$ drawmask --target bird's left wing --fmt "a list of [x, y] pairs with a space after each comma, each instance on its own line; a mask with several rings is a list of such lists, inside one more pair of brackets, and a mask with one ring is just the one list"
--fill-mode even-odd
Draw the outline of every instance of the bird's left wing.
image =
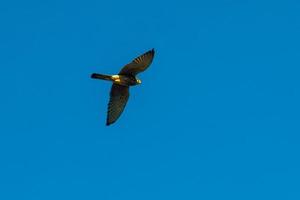
[[151, 50], [143, 54], [136, 58], [130, 63], [123, 67], [121, 71], [118, 73], [121, 75], [131, 75], [135, 76], [137, 74], [146, 70], [152, 62], [152, 61], [154, 57], [154, 49]]
[[106, 125], [109, 125], [113, 123], [119, 118], [123, 111], [125, 107], [129, 97], [129, 87], [116, 84], [113, 84], [110, 93], [110, 100], [108, 105], [107, 118]]

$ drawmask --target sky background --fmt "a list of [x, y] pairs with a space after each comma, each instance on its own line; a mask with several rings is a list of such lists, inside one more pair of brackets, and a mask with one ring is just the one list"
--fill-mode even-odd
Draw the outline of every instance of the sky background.
[[[40, 1], [12, 1], [0, 3], [0, 155], [0, 199], [7, 200], [63, 200], [67, 199], [110, 200], [127, 199], [131, 200], [200, 199], [212, 200], [269, 199], [300, 200], [300, 195], [300, 102], [300, 11], [300, 1], [249, 0], [175, 1], [168, 0], [136, 1], [104, 1], [98, 0], [80, 1], [62, 0]], [[90, 79], [90, 74], [94, 72], [110, 74], [117, 73], [123, 65], [152, 48], [156, 50], [155, 58], [150, 68], [139, 76], [143, 84], [131, 89], [131, 95], [125, 111], [117, 122], [110, 127], [105, 126], [107, 105], [111, 83]]]

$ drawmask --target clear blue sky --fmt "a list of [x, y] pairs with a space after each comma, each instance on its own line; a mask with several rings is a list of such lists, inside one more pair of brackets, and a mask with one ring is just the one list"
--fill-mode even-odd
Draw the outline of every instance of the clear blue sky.
[[[15, 1], [0, 2], [0, 111], [0, 199], [7, 200], [63, 200], [67, 199], [110, 200], [126, 199], [131, 200], [200, 199], [211, 200], [228, 199], [233, 200], [250, 199], [287, 199], [300, 200], [300, 83], [299, 79], [300, 53], [300, 1], [243, 0], [181, 1], [100, 1], [73, 1], [69, 0], [35, 1]], [[139, 86], [131, 89], [131, 96], [125, 111], [116, 124], [106, 128], [105, 122], [110, 83], [89, 79], [92, 72], [116, 74], [123, 65], [151, 48], [156, 48], [156, 56], [150, 68], [138, 77], [144, 82]]]

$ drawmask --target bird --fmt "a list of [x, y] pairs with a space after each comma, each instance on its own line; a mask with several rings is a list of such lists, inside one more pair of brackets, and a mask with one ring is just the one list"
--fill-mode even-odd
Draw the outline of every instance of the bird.
[[110, 95], [107, 112], [106, 125], [108, 126], [112, 124], [117, 121], [117, 120], [123, 112], [129, 98], [129, 87], [134, 86], [141, 84], [141, 80], [136, 76], [139, 73], [145, 71], [149, 67], [153, 60], [155, 52], [154, 49], [152, 49], [137, 57], [123, 67], [118, 74], [113, 75], [109, 75], [96, 73], [92, 73], [90, 78], [97, 79], [106, 80], [112, 82], [112, 86], [110, 91]]

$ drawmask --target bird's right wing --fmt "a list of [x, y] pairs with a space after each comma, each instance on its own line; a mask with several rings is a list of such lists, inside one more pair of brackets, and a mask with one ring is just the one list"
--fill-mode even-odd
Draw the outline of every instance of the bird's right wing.
[[147, 69], [152, 62], [152, 61], [154, 57], [154, 49], [151, 50], [143, 54], [136, 58], [130, 63], [123, 67], [121, 71], [118, 73], [121, 75], [130, 75], [134, 76], [139, 73], [142, 72]]
[[106, 125], [109, 125], [113, 123], [119, 118], [123, 111], [125, 107], [129, 97], [129, 87], [116, 84], [113, 84], [110, 93], [110, 100], [108, 105], [107, 118]]

